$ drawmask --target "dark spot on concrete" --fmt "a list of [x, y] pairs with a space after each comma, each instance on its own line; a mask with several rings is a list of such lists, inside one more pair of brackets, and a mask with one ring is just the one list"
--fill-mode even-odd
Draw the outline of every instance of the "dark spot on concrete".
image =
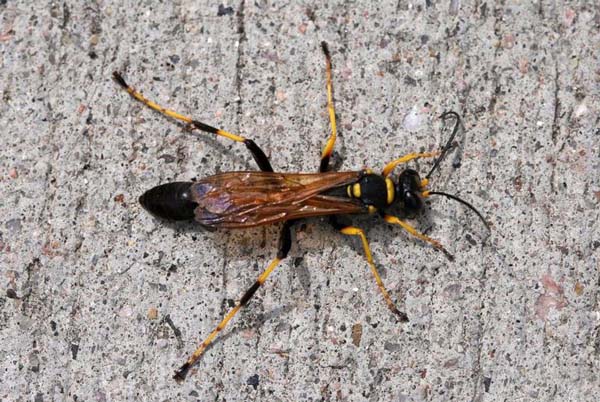
[[404, 77], [404, 82], [406, 85], [415, 86], [417, 85], [417, 81], [413, 78], [407, 75], [407, 76]]
[[483, 378], [483, 382], [484, 388], [486, 393], [489, 392], [490, 386], [492, 381], [490, 377], [485, 377]]
[[44, 401], [43, 394], [44, 393], [39, 392], [35, 395], [34, 400], [34, 402], [42, 402]]
[[218, 8], [217, 16], [223, 16], [232, 15], [234, 14], [234, 10], [233, 7], [229, 6], [225, 7], [224, 5], [219, 5]]
[[443, 364], [443, 367], [447, 369], [457, 367], [458, 361], [458, 359], [457, 358], [453, 358], [448, 360]]
[[385, 342], [384, 347], [385, 350], [389, 352], [393, 352], [397, 351], [401, 349], [401, 345], [396, 343]]
[[485, 20], [487, 16], [487, 3], [484, 2], [481, 6], [480, 9], [480, 14], [482, 18], [483, 19]]
[[477, 243], [470, 234], [467, 233], [465, 236], [466, 240], [473, 246], [475, 246]]
[[176, 266], [174, 265], [172, 265], [168, 268], [166, 277], [168, 278], [172, 275], [171, 274], [176, 272]]
[[172, 64], [177, 64], [180, 60], [180, 56], [178, 55], [171, 55], [170, 57], [169, 55], [169, 60], [170, 60]]
[[94, 51], [90, 51], [89, 53], [88, 51], [88, 56], [93, 60], [97, 59], [98, 57], [97, 53]]
[[182, 334], [181, 332], [175, 325], [171, 319], [169, 314], [168, 314], [164, 316], [163, 321], [170, 327], [174, 334], [176, 338], [178, 343], [177, 347], [179, 349], [183, 348]]
[[462, 159], [460, 155], [458, 155], [453, 159], [452, 163], [452, 167], [455, 169], [457, 169], [461, 166], [462, 162]]
[[76, 360], [77, 358], [78, 351], [79, 349], [79, 345], [77, 344], [72, 343], [70, 346], [72, 357], [73, 360]]
[[21, 219], [15, 218], [16, 219], [11, 219], [7, 221], [6, 221], [5, 225], [6, 229], [10, 231], [11, 233], [15, 235], [20, 233], [22, 228], [22, 226]]
[[14, 299], [18, 299], [18, 298], [17, 294], [15, 290], [11, 288], [8, 288], [6, 291], [6, 296], [9, 298]]
[[247, 383], [249, 385], [250, 385], [256, 390], [259, 384], [259, 375], [257, 374], [254, 375], [248, 378]]
[[164, 154], [160, 156], [159, 155], [158, 159], [163, 159], [167, 164], [172, 163], [177, 159], [174, 156], [166, 154]]

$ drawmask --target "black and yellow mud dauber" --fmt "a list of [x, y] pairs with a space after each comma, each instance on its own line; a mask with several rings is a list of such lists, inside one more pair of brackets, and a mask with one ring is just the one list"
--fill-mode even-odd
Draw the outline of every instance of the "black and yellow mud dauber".
[[[469, 203], [453, 195], [426, 189], [430, 178], [452, 145], [461, 124], [459, 114], [447, 111], [440, 118], [453, 117], [456, 121], [451, 136], [441, 151], [409, 154], [387, 163], [380, 175], [368, 169], [348, 172], [329, 172], [329, 163], [337, 136], [335, 112], [333, 98], [331, 57], [327, 45], [323, 41], [322, 46], [326, 61], [327, 105], [332, 132], [322, 152], [319, 173], [282, 173], [274, 172], [269, 159], [253, 140], [215, 128], [152, 102], [126, 83], [120, 73], [114, 72], [113, 77], [132, 97], [158, 112], [185, 123], [191, 128], [218, 135], [245, 144], [261, 171], [227, 172], [204, 178], [194, 182], [177, 182], [159, 185], [145, 192], [139, 199], [142, 206], [156, 217], [169, 220], [195, 220], [205, 226], [215, 228], [246, 228], [283, 222], [277, 255], [237, 303], [183, 365], [175, 372], [174, 379], [181, 381], [217, 335], [236, 314], [252, 297], [273, 271], [288, 254], [291, 247], [291, 228], [300, 218], [326, 216], [333, 227], [343, 234], [360, 237], [366, 258], [379, 289], [390, 310], [403, 322], [408, 321], [407, 315], [397, 309], [386, 289], [375, 266], [367, 239], [362, 229], [341, 222], [339, 215], [370, 214], [381, 217], [388, 223], [400, 226], [414, 236], [428, 243], [451, 259], [451, 254], [437, 241], [419, 232], [403, 220], [386, 212], [392, 206], [404, 215], [413, 216], [424, 208], [424, 199], [432, 195], [440, 195], [456, 200], [470, 209], [488, 226], [482, 215]], [[395, 167], [415, 159], [437, 157], [430, 171], [422, 180], [414, 169], [402, 170], [395, 183], [390, 176]]]

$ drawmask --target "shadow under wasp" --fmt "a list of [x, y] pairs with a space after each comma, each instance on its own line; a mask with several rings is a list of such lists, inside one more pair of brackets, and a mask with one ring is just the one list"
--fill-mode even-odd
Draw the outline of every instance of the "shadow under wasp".
[[[452, 145], [461, 125], [459, 114], [452, 111], [441, 114], [442, 120], [453, 116], [455, 124], [450, 138], [440, 151], [408, 154], [385, 165], [380, 175], [369, 169], [345, 172], [329, 172], [329, 163], [337, 137], [336, 120], [333, 98], [331, 57], [326, 43], [322, 41], [321, 46], [325, 56], [326, 70], [327, 105], [331, 129], [331, 134], [322, 150], [319, 171], [315, 173], [286, 173], [274, 172], [268, 157], [253, 140], [211, 126], [156, 104], [131, 87], [117, 71], [113, 73], [114, 80], [134, 98], [150, 108], [174, 119], [184, 122], [191, 128], [218, 135], [245, 144], [261, 171], [223, 172], [194, 182], [176, 182], [159, 185], [145, 192], [139, 199], [142, 206], [156, 217], [173, 221], [193, 219], [202, 225], [212, 228], [247, 228], [283, 222], [277, 255], [235, 305], [181, 367], [175, 371], [174, 379], [182, 381], [196, 361], [241, 308], [245, 306], [282, 260], [286, 258], [291, 247], [291, 227], [301, 219], [309, 217], [326, 216], [331, 226], [342, 234], [360, 238], [366, 259], [378, 287], [389, 309], [403, 322], [409, 321], [407, 315], [396, 307], [385, 287], [374, 263], [368, 241], [363, 229], [341, 222], [339, 215], [373, 214], [394, 225], [398, 225], [415, 237], [430, 244], [452, 260], [452, 256], [439, 242], [420, 232], [403, 220], [386, 212], [391, 206], [408, 216], [414, 216], [424, 208], [424, 199], [432, 195], [441, 195], [460, 202], [471, 210], [489, 227], [482, 215], [470, 204], [454, 195], [427, 189], [430, 178]], [[389, 177], [396, 167], [416, 159], [438, 157], [427, 175], [422, 180], [416, 170], [404, 169], [395, 182]]]

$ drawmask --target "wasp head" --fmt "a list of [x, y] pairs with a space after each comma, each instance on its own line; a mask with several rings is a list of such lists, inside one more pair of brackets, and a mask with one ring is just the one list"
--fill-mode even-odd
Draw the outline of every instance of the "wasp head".
[[396, 193], [396, 201], [405, 212], [409, 215], [414, 215], [420, 211], [423, 207], [422, 190], [424, 184], [415, 170], [411, 169], [405, 169], [399, 176], [395, 191]]

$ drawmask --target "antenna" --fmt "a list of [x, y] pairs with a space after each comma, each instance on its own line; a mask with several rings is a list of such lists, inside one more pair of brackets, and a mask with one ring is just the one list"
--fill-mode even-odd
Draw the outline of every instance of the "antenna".
[[438, 168], [439, 164], [446, 154], [448, 150], [452, 149], [452, 144], [462, 124], [460, 116], [456, 112], [452, 111], [444, 112], [439, 118], [445, 120], [448, 116], [456, 118], [456, 122], [451, 135], [445, 146], [443, 148], [440, 155], [436, 160], [431, 170], [425, 177], [429, 179], [433, 172]]
[[488, 223], [482, 215], [476, 208], [466, 201], [454, 195], [452, 195], [447, 193], [434, 191], [430, 191], [427, 195], [440, 195], [454, 200], [457, 201], [465, 206], [475, 213], [480, 219], [483, 223], [489, 232], [491, 232], [491, 229]]

